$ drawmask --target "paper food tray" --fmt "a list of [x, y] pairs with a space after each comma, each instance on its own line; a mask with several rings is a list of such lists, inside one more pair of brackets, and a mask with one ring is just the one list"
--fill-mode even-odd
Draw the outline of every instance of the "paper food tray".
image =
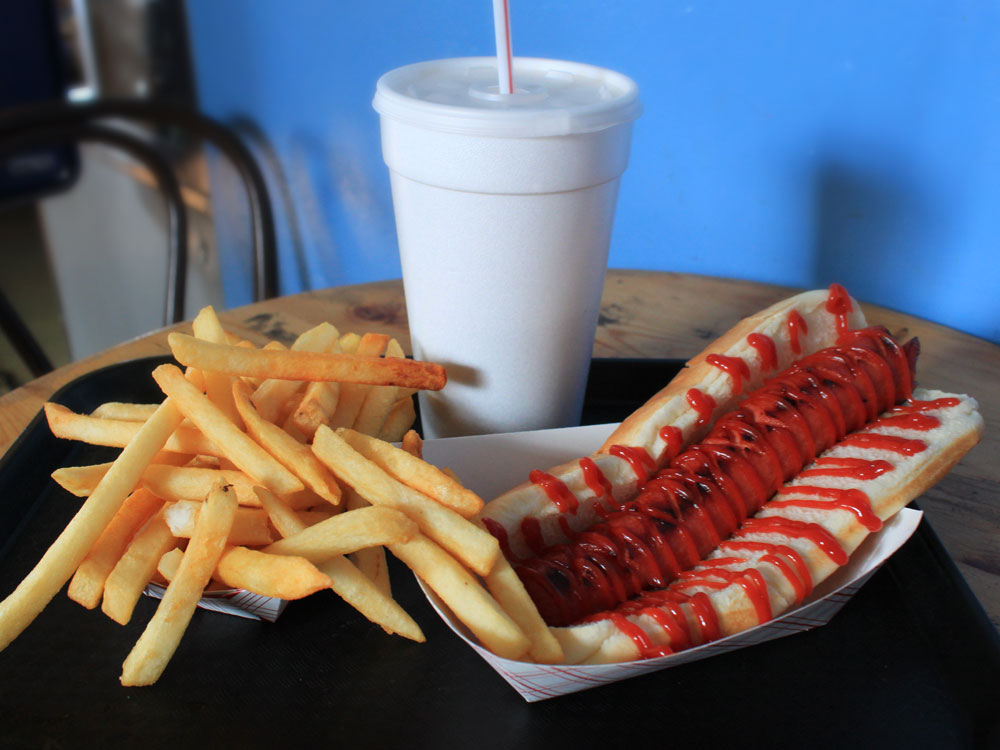
[[[452, 630], [488, 663], [529, 703], [571, 693], [695, 661], [825, 625], [882, 564], [909, 539], [919, 524], [922, 512], [906, 508], [886, 522], [880, 531], [869, 536], [852, 555], [848, 563], [816, 588], [804, 603], [761, 626], [669, 656], [623, 663], [600, 665], [542, 665], [501, 658], [481, 646], [432, 591], [418, 581], [432, 605]], [[548, 467], [588, 454], [608, 436], [616, 425], [597, 426], [425, 441], [424, 456], [430, 462], [453, 469], [468, 487], [487, 499], [494, 497], [524, 480], [531, 469]]]
[[[198, 603], [199, 608], [246, 618], [274, 622], [289, 603], [286, 600], [259, 595], [240, 589], [220, 589], [204, 593]], [[144, 589], [144, 595], [162, 599], [167, 587], [150, 582]]]

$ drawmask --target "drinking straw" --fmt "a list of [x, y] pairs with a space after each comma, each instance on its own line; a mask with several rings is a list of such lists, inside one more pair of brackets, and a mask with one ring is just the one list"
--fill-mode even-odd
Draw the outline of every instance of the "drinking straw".
[[514, 91], [512, 68], [512, 50], [510, 30], [509, 0], [493, 0], [494, 21], [498, 67], [499, 91], [503, 94], [510, 94]]

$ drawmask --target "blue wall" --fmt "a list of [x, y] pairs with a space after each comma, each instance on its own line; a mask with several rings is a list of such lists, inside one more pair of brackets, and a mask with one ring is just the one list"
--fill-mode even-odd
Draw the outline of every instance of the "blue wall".
[[[585, 61], [619, 70], [638, 80], [646, 110], [636, 125], [631, 163], [623, 181], [609, 265], [711, 274], [807, 287], [841, 281], [856, 296], [1000, 341], [1000, 264], [995, 259], [1000, 228], [1000, 3], [968, 0], [800, 2], [793, 0], [687, 0], [512, 0], [514, 53]], [[204, 110], [227, 121], [240, 120], [261, 144], [282, 203], [282, 287], [285, 292], [399, 276], [387, 173], [380, 156], [377, 116], [369, 104], [380, 73], [418, 59], [493, 54], [491, 0], [369, 0], [365, 3], [323, 0], [187, 0], [200, 96]], [[242, 240], [238, 221], [220, 227], [233, 266]], [[231, 304], [242, 302], [235, 282], [227, 297]]]

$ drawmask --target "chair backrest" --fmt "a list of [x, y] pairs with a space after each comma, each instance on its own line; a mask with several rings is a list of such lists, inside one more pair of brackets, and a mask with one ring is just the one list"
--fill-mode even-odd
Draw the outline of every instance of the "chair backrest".
[[[55, 102], [12, 108], [0, 113], [0, 160], [17, 152], [62, 143], [97, 142], [124, 150], [148, 168], [156, 181], [167, 206], [167, 280], [163, 321], [165, 325], [183, 320], [186, 289], [188, 219], [179, 183], [169, 162], [153, 141], [140, 137], [133, 128], [136, 124], [175, 129], [210, 143], [225, 155], [240, 176], [246, 191], [252, 230], [253, 254], [253, 297], [255, 301], [276, 296], [278, 285], [274, 222], [268, 191], [261, 171], [248, 148], [224, 125], [188, 108], [153, 102], [125, 100], [109, 100], [82, 104]], [[0, 307], [0, 325], [36, 376], [51, 368], [48, 362], [39, 360], [31, 353], [42, 350], [35, 342], [25, 342], [22, 337], [30, 332], [5, 300]]]

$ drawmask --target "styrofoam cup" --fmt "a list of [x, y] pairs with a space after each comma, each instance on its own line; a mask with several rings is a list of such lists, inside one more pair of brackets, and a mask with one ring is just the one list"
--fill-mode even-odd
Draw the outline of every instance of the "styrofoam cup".
[[464, 58], [417, 63], [387, 73], [378, 82], [373, 105], [380, 115], [383, 156], [389, 169], [411, 336], [415, 357], [444, 364], [449, 382], [442, 392], [419, 394], [425, 438], [569, 426], [578, 423], [595, 334], [620, 176], [628, 162], [632, 123], [641, 109], [635, 83], [619, 73], [580, 63], [526, 58], [514, 59], [515, 94], [498, 94], [496, 58]]

